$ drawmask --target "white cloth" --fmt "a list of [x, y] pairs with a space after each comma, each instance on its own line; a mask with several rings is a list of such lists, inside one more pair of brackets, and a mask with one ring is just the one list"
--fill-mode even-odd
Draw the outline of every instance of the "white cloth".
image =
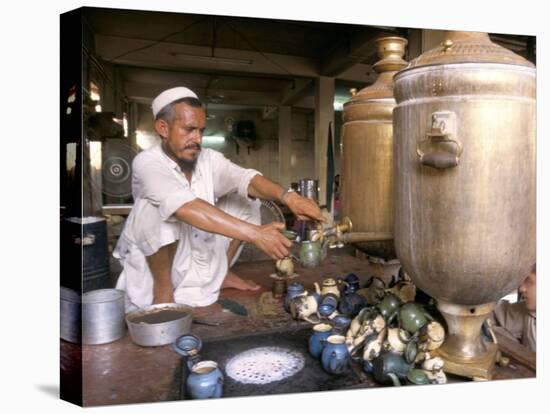
[[158, 145], [138, 154], [133, 162], [132, 185], [134, 204], [113, 254], [121, 263], [123, 270], [115, 287], [126, 291], [126, 312], [149, 305], [153, 302], [153, 279], [145, 257], [154, 253], [163, 246], [179, 240], [172, 267], [172, 280], [175, 302], [194, 306], [207, 306], [217, 300], [220, 288], [228, 269], [226, 253], [230, 242], [230, 238], [203, 231], [176, 219], [173, 215], [178, 208], [198, 197], [236, 217], [256, 224], [260, 223], [260, 202], [249, 199], [247, 192], [250, 180], [260, 172], [252, 169], [244, 169], [229, 161], [219, 152], [209, 149], [202, 149], [190, 184], [186, 179], [178, 165], [165, 154]]

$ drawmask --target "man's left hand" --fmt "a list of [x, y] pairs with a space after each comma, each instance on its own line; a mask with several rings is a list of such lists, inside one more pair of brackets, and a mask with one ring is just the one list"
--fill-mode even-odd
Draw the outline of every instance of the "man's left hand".
[[295, 192], [290, 192], [285, 195], [283, 200], [292, 212], [296, 215], [298, 219], [303, 220], [314, 220], [319, 221], [326, 222], [326, 218], [323, 216], [319, 207], [314, 201], [308, 198], [301, 196]]

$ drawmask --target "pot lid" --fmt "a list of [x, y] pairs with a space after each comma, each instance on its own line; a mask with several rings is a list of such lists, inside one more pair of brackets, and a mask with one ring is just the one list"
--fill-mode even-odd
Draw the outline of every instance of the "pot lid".
[[375, 82], [371, 85], [364, 88], [358, 92], [354, 89], [351, 90], [352, 96], [346, 104], [362, 100], [370, 99], [393, 98], [393, 77], [396, 72], [406, 67], [407, 63], [403, 58], [405, 52], [405, 48], [408, 42], [405, 38], [393, 36], [376, 39], [378, 55], [381, 59], [373, 65], [374, 70], [380, 74]]
[[443, 42], [438, 46], [422, 54], [410, 62], [407, 69], [422, 66], [442, 64], [465, 63], [495, 63], [517, 65], [531, 67], [535, 66], [524, 58], [501, 46], [492, 42], [487, 33], [475, 32], [447, 31], [445, 35]]

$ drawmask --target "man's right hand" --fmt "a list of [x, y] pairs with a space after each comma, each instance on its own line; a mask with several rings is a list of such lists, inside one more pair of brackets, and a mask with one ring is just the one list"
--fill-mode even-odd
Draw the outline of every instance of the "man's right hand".
[[289, 249], [293, 243], [280, 232], [286, 227], [283, 223], [277, 222], [273, 222], [267, 225], [257, 226], [256, 232], [252, 240], [255, 246], [259, 248], [273, 259], [281, 259], [289, 255]]

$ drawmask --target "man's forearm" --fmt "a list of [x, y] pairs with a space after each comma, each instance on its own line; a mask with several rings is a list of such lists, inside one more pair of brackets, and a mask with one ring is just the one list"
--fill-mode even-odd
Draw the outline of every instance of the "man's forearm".
[[250, 197], [259, 198], [265, 200], [278, 201], [282, 201], [281, 197], [285, 189], [280, 185], [260, 175], [256, 175], [251, 179], [248, 189], [248, 193]]
[[311, 220], [326, 221], [321, 211], [316, 203], [312, 200], [301, 196], [296, 192], [288, 192], [280, 185], [260, 175], [256, 175], [251, 179], [248, 189], [249, 196], [266, 200], [278, 201], [286, 205], [296, 215], [298, 219], [305, 220]]
[[202, 230], [207, 232], [220, 234], [230, 238], [249, 242], [253, 242], [256, 226], [247, 222], [243, 221], [228, 214], [203, 200], [197, 198], [181, 206], [175, 213], [176, 218]]

